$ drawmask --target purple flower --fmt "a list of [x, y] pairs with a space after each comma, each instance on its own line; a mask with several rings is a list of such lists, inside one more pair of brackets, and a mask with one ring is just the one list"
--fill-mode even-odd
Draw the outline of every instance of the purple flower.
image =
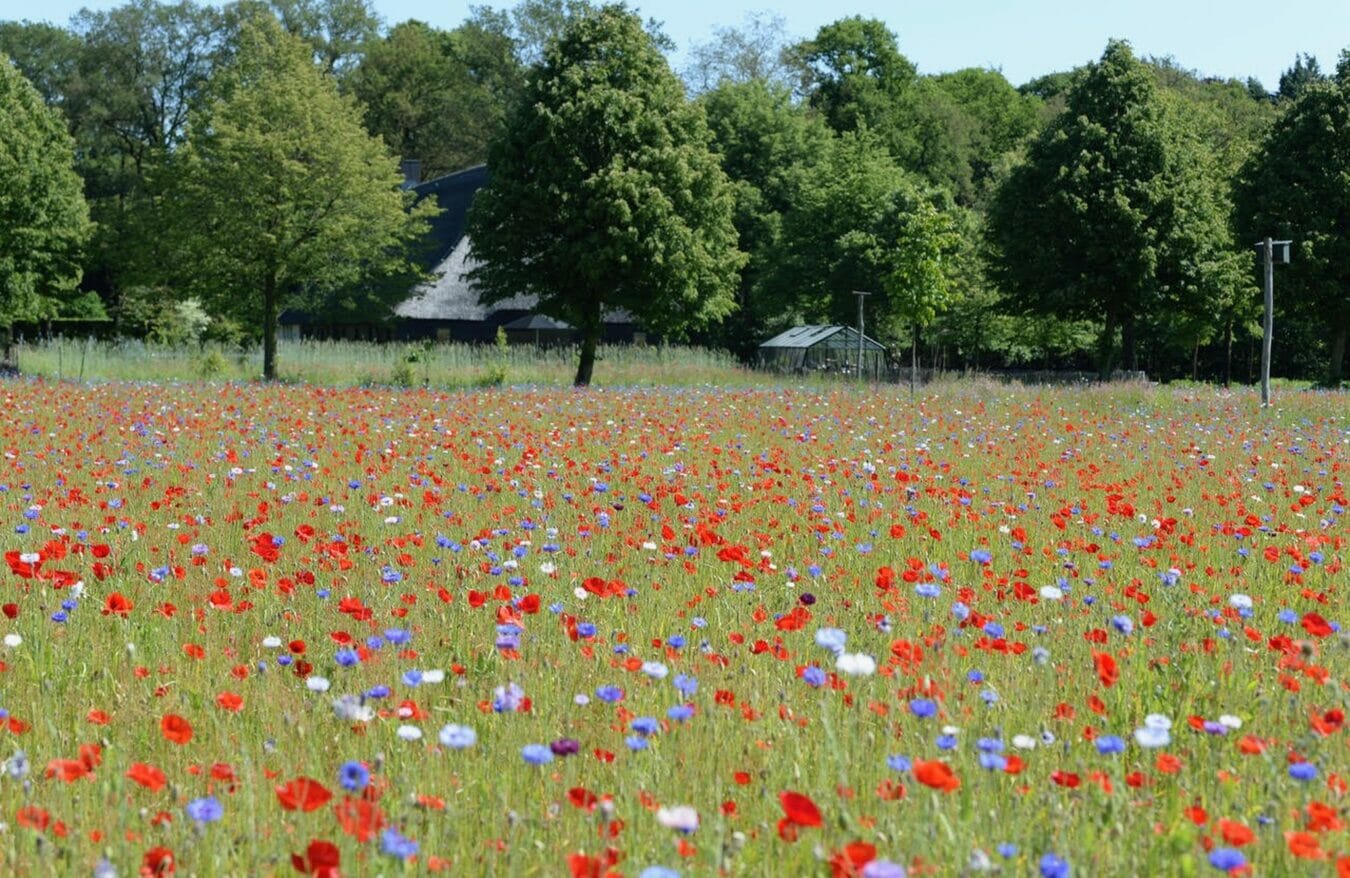
[[1211, 866], [1225, 872], [1240, 868], [1246, 865], [1245, 857], [1239, 850], [1232, 848], [1216, 848], [1210, 852], [1208, 859]]
[[560, 757], [564, 757], [577, 754], [580, 750], [580, 744], [577, 740], [569, 738], [562, 738], [550, 743], [549, 748], [553, 754]]

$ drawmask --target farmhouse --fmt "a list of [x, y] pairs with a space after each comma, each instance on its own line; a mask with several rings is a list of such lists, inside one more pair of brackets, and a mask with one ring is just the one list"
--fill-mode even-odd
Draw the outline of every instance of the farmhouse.
[[[293, 309], [282, 314], [279, 326], [284, 338], [327, 338], [491, 342], [501, 327], [511, 341], [545, 344], [567, 344], [575, 340], [576, 332], [569, 324], [536, 313], [537, 297], [525, 293], [491, 305], [483, 303], [475, 286], [466, 275], [474, 268], [466, 229], [468, 212], [475, 193], [487, 183], [490, 174], [484, 164], [424, 182], [418, 179], [419, 162], [404, 161], [405, 186], [421, 199], [434, 198], [442, 212], [431, 221], [423, 266], [432, 278], [410, 288], [391, 314], [372, 314], [339, 323]], [[643, 343], [648, 339], [626, 312], [616, 310], [605, 315], [603, 341], [610, 343]]]

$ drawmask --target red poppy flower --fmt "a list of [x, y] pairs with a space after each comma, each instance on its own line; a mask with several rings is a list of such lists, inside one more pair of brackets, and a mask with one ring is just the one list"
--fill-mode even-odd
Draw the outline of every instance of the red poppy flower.
[[21, 826], [33, 829], [39, 832], [45, 832], [50, 822], [50, 814], [44, 809], [35, 805], [26, 805], [19, 809], [16, 816], [16, 822]]
[[286, 810], [300, 810], [304, 812], [311, 812], [325, 805], [332, 797], [332, 793], [319, 782], [305, 777], [298, 777], [285, 784], [276, 787], [275, 791], [280, 804]]
[[344, 832], [363, 844], [373, 839], [384, 825], [384, 817], [377, 805], [364, 799], [355, 799], [348, 796], [335, 806], [335, 814], [340, 826]]
[[152, 791], [158, 791], [166, 785], [166, 775], [159, 769], [146, 763], [133, 763], [125, 776], [134, 782]]
[[183, 717], [173, 714], [165, 714], [162, 719], [160, 726], [163, 737], [170, 742], [181, 745], [188, 743], [193, 738], [193, 730], [191, 724]]
[[806, 795], [792, 791], [784, 791], [780, 796], [780, 800], [786, 819], [797, 826], [804, 827], [818, 827], [822, 825], [822, 816], [816, 804]]
[[1319, 614], [1314, 612], [1308, 612], [1302, 618], [1302, 626], [1312, 637], [1323, 638], [1332, 634], [1333, 630], [1327, 620]]
[[1119, 670], [1115, 659], [1109, 654], [1101, 652], [1093, 651], [1092, 655], [1098, 679], [1104, 687], [1111, 687], [1119, 680]]
[[102, 615], [116, 615], [125, 618], [131, 611], [135, 605], [127, 598], [119, 592], [113, 592], [106, 597], [105, 601], [105, 605], [102, 611]]
[[960, 782], [949, 765], [939, 760], [928, 761], [916, 760], [913, 765], [913, 771], [915, 778], [926, 786], [946, 792], [952, 792], [960, 787]]
[[217, 697], [216, 702], [219, 707], [225, 710], [233, 712], [239, 712], [243, 706], [244, 700], [241, 695], [231, 692], [226, 691], [221, 693]]
[[1296, 857], [1304, 859], [1323, 860], [1327, 858], [1327, 854], [1321, 847], [1317, 836], [1309, 832], [1301, 831], [1286, 831], [1285, 838], [1289, 852]]
[[173, 875], [176, 870], [175, 857], [170, 849], [163, 847], [156, 847], [147, 851], [143, 858], [140, 873], [143, 878], [154, 878], [154, 876], [164, 876]]
[[854, 878], [861, 875], [865, 866], [876, 858], [877, 850], [875, 846], [861, 841], [856, 841], [847, 845], [830, 860], [832, 878]]
[[1254, 841], [1255, 836], [1252, 830], [1244, 824], [1224, 818], [1219, 820], [1217, 825], [1219, 833], [1227, 844], [1236, 847], [1242, 847]]
[[291, 863], [296, 870], [313, 878], [339, 878], [340, 851], [334, 844], [321, 840], [312, 840], [307, 847], [305, 855], [291, 854]]

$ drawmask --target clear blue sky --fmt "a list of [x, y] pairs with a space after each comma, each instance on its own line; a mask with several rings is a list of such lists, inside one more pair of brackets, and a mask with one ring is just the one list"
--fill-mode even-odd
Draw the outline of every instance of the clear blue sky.
[[[1173, 56], [1184, 66], [1211, 75], [1244, 77], [1255, 74], [1271, 90], [1299, 51], [1316, 55], [1325, 71], [1333, 68], [1340, 50], [1350, 46], [1350, 0], [1299, 0], [1278, 4], [1263, 0], [1202, 1], [1195, 0], [1136, 0], [1128, 3], [1093, 0], [858, 0], [846, 4], [813, 0], [780, 0], [772, 9], [785, 18], [791, 36], [808, 36], [824, 23], [849, 14], [881, 18], [898, 34], [902, 51], [927, 73], [973, 66], [999, 67], [1015, 85], [1044, 73], [1069, 68], [1099, 56], [1108, 38], [1126, 37], [1140, 55]], [[643, 0], [634, 3], [644, 15], [660, 20], [681, 49], [707, 39], [715, 26], [739, 24], [747, 13], [768, 8], [764, 0]], [[374, 0], [380, 15], [390, 24], [412, 17], [446, 28], [459, 23], [479, 0]], [[25, 18], [65, 23], [79, 7], [110, 8], [119, 0], [0, 0], [0, 19]], [[514, 2], [498, 0], [485, 4], [503, 9]]]

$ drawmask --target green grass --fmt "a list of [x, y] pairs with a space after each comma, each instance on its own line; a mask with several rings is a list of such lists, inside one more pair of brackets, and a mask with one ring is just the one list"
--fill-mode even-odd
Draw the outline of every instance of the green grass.
[[[1035, 875], [1044, 853], [1063, 855], [1081, 876], [1208, 874], [1204, 837], [1222, 846], [1219, 818], [1250, 826], [1257, 840], [1243, 850], [1261, 875], [1328, 874], [1349, 846], [1343, 829], [1312, 832], [1329, 861], [1297, 860], [1284, 835], [1306, 829], [1311, 803], [1346, 808], [1332, 775], [1350, 775], [1345, 729], [1318, 735], [1309, 720], [1345, 707], [1350, 638], [1309, 633], [1308, 613], [1350, 625], [1345, 603], [1347, 410], [1344, 395], [1288, 392], [1262, 412], [1253, 393], [1147, 387], [1027, 390], [978, 381], [937, 384], [912, 402], [905, 388], [517, 388], [468, 391], [136, 380], [87, 384], [30, 378], [2, 383], [0, 518], [4, 552], [45, 554], [41, 569], [83, 582], [79, 606], [53, 621], [73, 589], [0, 568], [0, 635], [20, 634], [22, 645], [0, 647], [0, 704], [13, 722], [0, 735], [0, 761], [27, 754], [28, 775], [0, 774], [0, 875], [87, 875], [102, 857], [131, 877], [153, 846], [173, 850], [181, 876], [284, 875], [312, 838], [337, 843], [347, 875], [480, 875], [565, 876], [568, 854], [618, 849], [625, 876], [659, 863], [691, 876], [831, 875], [826, 859], [859, 840], [917, 874], [966, 875], [981, 852], [1015, 875]], [[341, 765], [367, 763], [385, 822], [421, 845], [417, 862], [404, 862], [344, 833], [334, 813]], [[807, 686], [801, 667], [836, 668], [814, 637], [822, 626], [845, 631], [848, 651], [874, 656], [879, 673]], [[369, 348], [337, 345], [285, 349], [300, 369], [375, 369]], [[810, 795], [824, 819], [791, 843], [778, 836], [783, 791]], [[282, 809], [274, 788], [300, 776], [319, 780], [336, 798], [310, 814]], [[940, 793], [886, 762], [890, 754], [949, 763], [961, 787]], [[702, 819], [685, 857], [653, 808], [693, 805]], [[369, 723], [338, 719], [332, 698], [390, 686]], [[518, 656], [497, 647], [499, 613], [531, 594]], [[395, 627], [412, 633], [409, 644], [382, 643], [349, 668], [337, 661], [340, 638], [360, 644]], [[71, 783], [44, 776], [54, 760], [78, 760], [81, 744], [99, 745], [99, 765]], [[1152, 712], [1171, 717], [1173, 743], [1157, 751], [1137, 746], [1132, 734]], [[524, 764], [522, 746], [576, 738], [582, 752], [541, 767]], [[994, 737], [1026, 763], [1020, 774], [982, 768], [977, 740]], [[294, 640], [331, 690], [316, 693], [280, 658]], [[494, 690], [515, 682], [533, 702], [528, 712], [493, 712]], [[474, 727], [478, 745], [456, 753], [437, 743], [448, 722]], [[195, 826], [185, 806], [208, 795], [222, 803], [223, 819]], [[195, 736], [181, 747], [159, 733], [162, 716], [188, 718]], [[658, 352], [631, 352], [615, 376], [659, 371]], [[150, 791], [125, 776], [136, 762], [159, 767], [168, 784]], [[637, 716], [663, 721], [643, 752], [627, 748]], [[601, 599], [582, 588], [590, 578], [623, 582], [633, 594]], [[1189, 717], [1241, 720], [1226, 736], [1192, 731]], [[1022, 596], [1063, 579], [1072, 587], [1062, 602]], [[1291, 753], [1318, 766], [1311, 783], [1289, 777]], [[1104, 686], [1093, 653], [1114, 656], [1120, 680]], [[951, 606], [958, 601], [1002, 630], [960, 623]], [[571, 804], [576, 787], [613, 802], [590, 811]], [[1090, 738], [1122, 736], [1125, 752], [1103, 756]], [[444, 682], [408, 685], [404, 673], [442, 669]], [[909, 706], [919, 696], [937, 701], [939, 715], [921, 719]], [[47, 814], [45, 831], [20, 824], [25, 807]], [[104, 612], [114, 591], [134, 605], [125, 616]], [[628, 659], [664, 664], [664, 678], [627, 667]], [[620, 705], [596, 697], [607, 683], [626, 690]], [[243, 696], [239, 712], [217, 705], [222, 692]], [[774, 620], [794, 611], [810, 615], [798, 629]], [[698, 679], [687, 697], [672, 684], [679, 673]], [[1231, 605], [1237, 593], [1252, 598], [1250, 619]], [[1264, 744], [1259, 756], [1238, 750], [1245, 735]], [[688, 721], [667, 720], [667, 710], [690, 703]], [[944, 726], [956, 727], [954, 749], [940, 748]], [[399, 717], [406, 698], [426, 717]]]
[[[281, 341], [278, 347], [278, 370], [281, 381], [330, 386], [424, 385], [438, 389], [462, 389], [494, 384], [567, 385], [575, 375], [577, 356], [575, 347], [538, 348], [532, 345], [512, 345], [503, 351], [491, 345], [443, 343], [433, 345], [336, 341]], [[63, 380], [115, 381], [256, 380], [262, 375], [262, 351], [256, 347], [241, 351], [216, 345], [169, 347], [128, 340], [109, 342], [60, 338], [19, 347], [20, 368], [27, 374]], [[764, 382], [764, 377], [740, 367], [729, 354], [690, 346], [601, 346], [595, 370], [595, 384], [603, 386], [709, 385], [740, 386]]]

